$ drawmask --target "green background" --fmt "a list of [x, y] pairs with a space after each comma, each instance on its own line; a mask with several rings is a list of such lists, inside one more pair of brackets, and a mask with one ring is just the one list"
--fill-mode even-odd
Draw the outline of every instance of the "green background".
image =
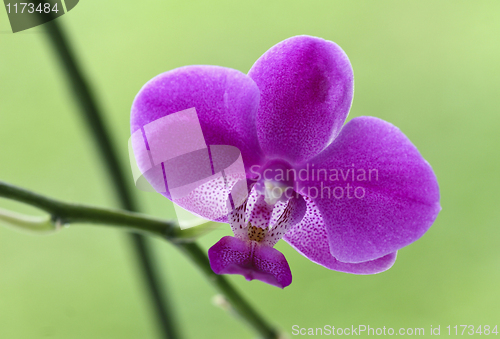
[[[123, 165], [128, 167], [129, 110], [134, 97], [144, 83], [158, 74], [183, 65], [214, 64], [247, 71], [261, 54], [278, 42], [293, 35], [308, 34], [335, 41], [346, 51], [354, 67], [355, 94], [350, 117], [373, 115], [395, 124], [408, 136], [433, 167], [440, 185], [442, 210], [435, 223], [422, 239], [400, 251], [395, 265], [387, 272], [370, 276], [358, 276], [331, 271], [307, 260], [282, 241], [276, 247], [286, 255], [293, 274], [293, 284], [282, 290], [257, 281], [247, 282], [240, 276], [228, 277], [266, 317], [291, 336], [292, 325], [307, 327], [366, 325], [374, 327], [425, 327], [441, 325], [441, 336], [449, 325], [500, 325], [500, 164], [498, 148], [500, 141], [500, 1], [191, 1], [107, 1], [85, 0], [58, 21], [64, 26], [99, 99], [120, 151]], [[158, 333], [126, 235], [111, 228], [75, 224], [52, 236], [29, 236], [0, 226], [0, 338], [120, 338], [155, 338]], [[1, 9], [0, 20], [0, 179], [44, 194], [69, 201], [116, 207], [116, 201], [91, 139], [73, 101], [69, 87], [41, 26], [12, 35], [5, 10]], [[211, 303], [215, 292], [198, 271], [169, 244], [156, 238], [153, 245], [177, 311], [179, 321], [186, 338], [251, 338], [255, 336], [244, 324]], [[157, 194], [136, 191], [143, 211], [158, 217], [172, 218], [174, 212], [169, 202]], [[205, 250], [230, 231], [228, 224], [199, 239]], [[39, 211], [0, 198], [0, 207], [40, 215]]]

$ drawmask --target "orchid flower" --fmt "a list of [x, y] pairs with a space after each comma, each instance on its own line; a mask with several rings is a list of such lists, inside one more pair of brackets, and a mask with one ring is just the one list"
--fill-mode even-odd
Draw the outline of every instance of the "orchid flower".
[[[396, 126], [374, 117], [357, 117], [344, 124], [350, 109], [353, 95], [353, 72], [348, 58], [342, 49], [333, 42], [310, 36], [296, 36], [280, 42], [261, 56], [246, 75], [234, 69], [212, 66], [186, 66], [158, 75], [143, 87], [132, 104], [131, 131], [135, 132], [151, 122], [173, 113], [195, 107], [207, 145], [230, 145], [240, 149], [250, 190], [244, 203], [229, 210], [227, 214], [216, 220], [230, 223], [235, 237], [226, 236], [209, 249], [210, 265], [216, 274], [241, 274], [248, 280], [256, 279], [283, 288], [291, 283], [292, 275], [284, 255], [272, 247], [282, 238], [308, 259], [331, 270], [356, 274], [372, 274], [388, 270], [395, 262], [397, 251], [420, 238], [430, 227], [440, 211], [438, 183], [431, 167], [405, 135]], [[204, 199], [213, 192], [197, 192], [183, 202], [183, 207], [203, 217]], [[166, 197], [171, 198], [167, 188]]]

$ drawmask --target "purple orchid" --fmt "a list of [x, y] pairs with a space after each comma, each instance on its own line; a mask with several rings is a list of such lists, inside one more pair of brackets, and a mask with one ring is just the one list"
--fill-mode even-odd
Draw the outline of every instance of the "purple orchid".
[[[431, 167], [419, 153], [417, 149], [399, 129], [389, 123], [374, 117], [357, 117], [344, 125], [353, 98], [353, 72], [347, 56], [335, 43], [311, 36], [296, 36], [280, 42], [259, 58], [246, 75], [236, 70], [214, 66], [186, 66], [158, 75], [143, 87], [133, 103], [130, 128], [134, 132], [151, 122], [173, 113], [195, 107], [207, 145], [229, 145], [237, 147], [241, 152], [250, 189], [245, 202], [217, 220], [230, 223], [235, 237], [226, 236], [209, 249], [210, 265], [216, 274], [242, 274], [249, 280], [256, 279], [283, 288], [291, 284], [292, 276], [285, 256], [272, 247], [282, 238], [308, 259], [329, 269], [356, 274], [370, 274], [382, 272], [393, 265], [398, 250], [420, 238], [430, 227], [440, 211], [438, 183]], [[189, 196], [182, 207], [202, 216], [207, 190]], [[167, 188], [166, 197], [171, 198]]]

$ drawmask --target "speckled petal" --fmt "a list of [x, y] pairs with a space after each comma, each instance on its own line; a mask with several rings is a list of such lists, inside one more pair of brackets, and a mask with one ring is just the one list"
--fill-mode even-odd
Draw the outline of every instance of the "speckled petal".
[[237, 238], [241, 240], [248, 238], [248, 223], [246, 219], [246, 214], [247, 202], [246, 200], [243, 204], [231, 210], [228, 216], [228, 221], [235, 236]]
[[286, 206], [277, 221], [273, 224], [267, 232], [262, 242], [263, 245], [273, 247], [286, 233], [292, 226], [300, 222], [303, 218], [306, 212], [306, 205], [305, 201], [302, 196], [295, 193], [288, 201]]
[[292, 277], [290, 269], [285, 257], [281, 252], [271, 247], [258, 245], [254, 250], [254, 255], [253, 259], [256, 270], [253, 271], [253, 275], [247, 276], [247, 280], [256, 279], [281, 288], [287, 287], [292, 281]]
[[[398, 128], [382, 120], [372, 117], [360, 117], [352, 120], [343, 128], [341, 133], [327, 149], [302, 167], [309, 168], [309, 177], [301, 181], [299, 192], [307, 195], [313, 199], [324, 220], [331, 254], [338, 260], [348, 263], [359, 263], [383, 257], [419, 239], [430, 227], [440, 211], [438, 183], [430, 165], [425, 161], [416, 148]], [[327, 169], [328, 178], [322, 173], [321, 169]], [[315, 173], [311, 170], [314, 164]], [[335, 170], [338, 176], [335, 181]]]
[[255, 164], [260, 164], [262, 154], [258, 142], [255, 125], [255, 117], [259, 102], [259, 91], [253, 80], [246, 75], [236, 70], [217, 66], [186, 66], [163, 73], [155, 77], [145, 84], [136, 97], [133, 103], [131, 113], [131, 132], [133, 133], [147, 124], [165, 116], [194, 107], [197, 113], [205, 140], [207, 145], [229, 145], [237, 147], [241, 151], [246, 170]]
[[306, 197], [307, 206], [307, 210], [306, 214], [300, 223], [292, 227], [286, 234], [283, 239], [287, 242], [300, 253], [310, 260], [329, 269], [342, 272], [356, 274], [372, 274], [379, 273], [388, 269], [393, 265], [396, 259], [396, 252], [391, 253], [375, 260], [359, 263], [344, 263], [337, 260], [332, 256], [330, 252], [328, 239], [324, 223], [319, 211], [312, 200]]
[[291, 282], [292, 278], [289, 266], [283, 254], [272, 247], [261, 246], [251, 242], [246, 242], [230, 236], [225, 236], [209, 249], [208, 254], [212, 270], [217, 274], [239, 274], [244, 276], [248, 280], [256, 279], [281, 288], [288, 286]]
[[285, 40], [274, 46], [259, 58], [248, 73], [258, 86], [261, 92], [260, 106], [256, 120], [258, 137], [261, 147], [267, 156], [279, 157], [296, 164], [304, 161], [319, 153], [339, 132], [348, 114], [353, 96], [353, 72], [347, 56], [341, 48], [333, 42], [310, 36], [297, 36]]
[[[201, 138], [201, 144], [210, 147], [212, 157], [216, 156], [214, 145], [226, 145], [235, 146], [241, 153], [245, 171], [249, 171], [250, 166], [260, 163], [262, 154], [257, 137], [255, 125], [255, 116], [258, 108], [259, 90], [251, 78], [236, 70], [215, 66], [188, 66], [172, 70], [157, 76], [148, 82], [138, 93], [133, 103], [131, 113], [131, 130], [133, 134], [144, 127], [145, 131], [166, 116], [194, 108], [203, 136], [193, 135], [194, 125], [188, 125], [186, 131], [178, 131], [179, 137], [175, 139], [181, 146], [190, 142], [194, 137]], [[169, 175], [164, 173], [169, 168], [156, 166], [154, 171], [146, 171], [140, 168], [145, 178], [155, 187], [160, 183], [163, 188], [160, 193], [191, 212], [207, 219], [218, 221], [227, 221], [226, 199], [228, 194], [224, 189], [224, 178], [219, 174], [213, 176], [209, 182], [191, 184], [198, 187], [187, 194], [183, 194], [178, 198], [174, 197]], [[201, 149], [197, 146], [192, 154], [200, 154], [208, 160], [192, 164], [184, 159], [184, 173], [205, 171], [210, 175], [216, 159], [209, 160], [209, 148]], [[192, 162], [201, 157], [192, 155]], [[179, 149], [178, 145], [172, 145], [172, 148]], [[242, 178], [231, 178], [233, 182]], [[160, 132], [156, 138], [163, 137]], [[179, 166], [173, 166], [173, 172]], [[200, 173], [196, 177], [203, 177]]]
[[[249, 221], [251, 225], [257, 227], [267, 229], [271, 220], [273, 209], [273, 205], [268, 205], [265, 201], [265, 197], [262, 195], [258, 195], [252, 209], [251, 208]], [[251, 199], [255, 196], [251, 195], [249, 200], [253, 200]]]

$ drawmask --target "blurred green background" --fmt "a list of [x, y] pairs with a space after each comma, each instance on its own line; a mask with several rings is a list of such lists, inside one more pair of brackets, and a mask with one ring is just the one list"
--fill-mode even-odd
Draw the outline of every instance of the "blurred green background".
[[[120, 149], [123, 166], [128, 166], [129, 110], [134, 97], [144, 83], [159, 73], [188, 64], [215, 64], [247, 72], [257, 58], [270, 47], [288, 37], [305, 33], [337, 42], [349, 55], [355, 74], [355, 95], [350, 117], [373, 115], [397, 125], [413, 142], [435, 170], [440, 185], [443, 209], [434, 225], [421, 240], [401, 250], [393, 269], [375, 276], [358, 276], [335, 272], [311, 263], [282, 241], [276, 247], [287, 256], [295, 280], [284, 291], [257, 281], [247, 282], [240, 276], [228, 277], [265, 316], [291, 336], [292, 326], [308, 327], [366, 325], [373, 327], [420, 327], [441, 326], [441, 336], [449, 325], [500, 325], [500, 156], [500, 1], [255, 1], [247, 2], [225, 1], [108, 1], [82, 0], [71, 12], [58, 19], [65, 28], [106, 114], [105, 118]], [[156, 338], [157, 330], [135, 261], [124, 233], [110, 228], [76, 224], [52, 236], [29, 236], [0, 226], [0, 339], [37, 338]], [[5, 10], [0, 12], [0, 179], [44, 194], [69, 201], [109, 206], [117, 205], [101, 164], [71, 95], [70, 89], [41, 26], [12, 35]], [[153, 245], [177, 311], [185, 338], [251, 338], [255, 336], [245, 325], [212, 304], [214, 290], [185, 258], [166, 242], [156, 239]], [[159, 195], [137, 191], [143, 212], [170, 219], [174, 214], [170, 203]], [[199, 240], [205, 250], [230, 231], [227, 224]], [[0, 198], [0, 207], [38, 215], [38, 211]]]

